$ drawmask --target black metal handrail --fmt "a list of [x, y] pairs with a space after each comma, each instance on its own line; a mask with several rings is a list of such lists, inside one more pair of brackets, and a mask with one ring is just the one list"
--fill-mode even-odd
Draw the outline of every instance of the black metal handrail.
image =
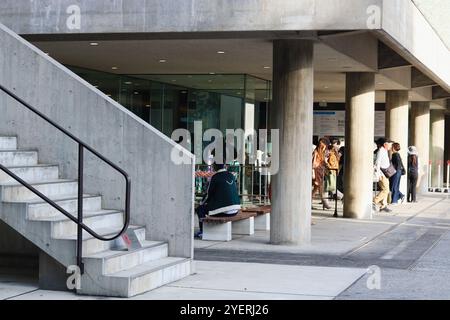
[[[73, 140], [78, 144], [78, 200], [77, 217], [75, 217], [63, 208], [36, 189], [30, 184], [19, 177], [0, 163], [0, 169], [10, 176], [68, 218], [77, 224], [77, 264], [83, 274], [84, 266], [82, 260], [82, 252], [83, 230], [84, 230], [95, 238], [102, 241], [111, 241], [116, 239], [125, 233], [129, 226], [130, 222], [130, 195], [131, 181], [129, 176], [126, 172], [92, 148], [44, 115], [8, 89], [0, 84], [0, 89], [8, 95], [60, 131]], [[85, 149], [89, 151], [104, 162], [124, 176], [126, 184], [125, 196], [124, 225], [120, 232], [116, 235], [112, 237], [104, 237], [98, 234], [83, 223], [83, 197], [84, 151]]]

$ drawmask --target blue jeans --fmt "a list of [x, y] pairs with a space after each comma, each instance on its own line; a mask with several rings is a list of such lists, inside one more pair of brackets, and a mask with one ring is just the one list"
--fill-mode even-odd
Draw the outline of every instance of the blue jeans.
[[392, 203], [397, 203], [398, 201], [399, 200], [405, 196], [400, 192], [399, 187], [400, 189], [400, 183], [402, 175], [400, 170], [397, 170], [397, 171], [394, 176], [393, 175], [390, 179], [390, 185], [392, 196]]

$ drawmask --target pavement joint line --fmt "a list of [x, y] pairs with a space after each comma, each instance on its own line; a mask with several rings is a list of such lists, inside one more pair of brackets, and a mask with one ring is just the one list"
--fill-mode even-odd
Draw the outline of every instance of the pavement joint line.
[[23, 296], [36, 292], [40, 290], [39, 288], [35, 289], [34, 289], [30, 291], [19, 294], [3, 299], [4, 300], [10, 300], [18, 297]]
[[337, 296], [323, 295], [316, 294], [298, 293], [288, 293], [269, 291], [263, 291], [243, 290], [231, 289], [209, 288], [204, 288], [189, 286], [165, 285], [168, 287], [176, 288], [189, 289], [206, 290], [217, 291], [235, 292], [242, 293], [249, 293], [270, 294], [279, 294], [283, 295], [300, 296], [324, 297], [327, 297], [332, 298]]
[[367, 275], [367, 270], [366, 268], [366, 272], [360, 276], [356, 279], [349, 285], [332, 299], [335, 300], [343, 293], [349, 289], [353, 286], [363, 278]]
[[372, 238], [370, 240], [363, 244], [351, 250], [343, 255], [342, 257], [345, 258], [355, 253], [368, 245], [372, 242], [385, 235], [391, 232], [400, 226], [405, 224], [409, 221], [416, 217], [420, 214], [439, 204], [446, 199], [442, 198], [435, 202], [422, 209], [415, 214], [409, 217], [405, 220], [394, 225], [388, 229]]

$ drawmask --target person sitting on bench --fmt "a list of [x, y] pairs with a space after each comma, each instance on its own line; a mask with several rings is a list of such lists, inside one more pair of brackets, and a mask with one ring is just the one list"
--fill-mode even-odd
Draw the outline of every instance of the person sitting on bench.
[[223, 217], [228, 217], [235, 216], [241, 208], [239, 196], [235, 178], [233, 174], [227, 171], [224, 165], [214, 163], [214, 169], [216, 172], [212, 177], [208, 187], [207, 193], [196, 210], [199, 220], [199, 225], [200, 231], [194, 236], [201, 239], [203, 230], [203, 220], [206, 216]]

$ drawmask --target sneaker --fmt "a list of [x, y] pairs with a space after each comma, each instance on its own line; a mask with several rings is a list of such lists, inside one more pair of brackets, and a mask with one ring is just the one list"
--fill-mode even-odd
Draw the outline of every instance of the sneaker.
[[390, 210], [387, 206], [383, 208], [379, 211], [388, 212], [386, 213], [391, 213], [392, 212], [391, 208]]
[[376, 212], [377, 211], [377, 207], [375, 203], [372, 203], [372, 210]]
[[405, 201], [405, 196], [404, 194], [401, 198], [401, 203], [402, 205]]
[[194, 234], [194, 238], [202, 239], [202, 233], [203, 232], [199, 231], [198, 232]]

